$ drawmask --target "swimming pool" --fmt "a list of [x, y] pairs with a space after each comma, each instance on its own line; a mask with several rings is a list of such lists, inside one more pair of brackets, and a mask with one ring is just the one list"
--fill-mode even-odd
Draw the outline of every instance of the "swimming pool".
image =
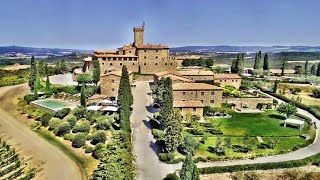
[[55, 100], [51, 99], [49, 100], [39, 100], [31, 102], [31, 104], [45, 108], [53, 111], [57, 111], [61, 109], [66, 108], [74, 109], [76, 106], [70, 103], [61, 101], [59, 100]]

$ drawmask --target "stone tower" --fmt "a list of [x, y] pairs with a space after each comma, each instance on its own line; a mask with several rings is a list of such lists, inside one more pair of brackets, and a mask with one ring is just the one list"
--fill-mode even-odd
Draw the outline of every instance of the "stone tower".
[[134, 45], [143, 45], [144, 41], [143, 42], [144, 38], [144, 26], [140, 27], [135, 27], [133, 28], [134, 36]]

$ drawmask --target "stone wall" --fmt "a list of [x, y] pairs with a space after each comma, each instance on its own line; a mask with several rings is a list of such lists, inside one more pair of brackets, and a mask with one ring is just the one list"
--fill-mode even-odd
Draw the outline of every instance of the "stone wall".
[[222, 79], [220, 80], [214, 80], [214, 82], [220, 83], [220, 87], [231, 86], [237, 88], [235, 89], [239, 89], [241, 84], [241, 79]]
[[115, 70], [121, 70], [123, 65], [127, 65], [126, 66], [128, 70], [128, 71], [137, 72], [139, 71], [139, 65], [138, 60], [134, 60], [128, 61], [130, 60], [124, 61], [114, 61], [102, 60], [102, 58], [99, 58], [100, 65], [101, 69], [101, 75], [106, 74], [104, 73], [108, 70], [114, 69]]
[[[101, 76], [100, 81], [100, 85], [101, 95], [104, 95], [108, 97], [116, 97], [118, 96], [118, 92], [121, 76], [118, 76], [116, 75], [111, 74], [106, 76]], [[133, 78], [133, 77], [132, 73], [129, 77], [130, 82], [132, 82]]]
[[256, 98], [252, 97], [254, 98], [223, 98], [222, 101], [224, 103], [232, 103], [236, 105], [236, 107], [240, 108], [246, 106], [252, 108], [256, 108], [258, 103], [273, 103], [273, 99], [271, 98]]
[[[182, 108], [177, 108], [179, 109], [181, 114], [184, 118], [188, 116], [186, 115], [194, 115], [198, 116], [202, 118], [203, 116], [203, 108], [201, 107], [202, 108], [198, 107], [194, 108], [188, 107], [184, 107]], [[195, 112], [194, 110], [195, 108]]]
[[222, 90], [173, 90], [173, 97], [175, 101], [200, 101], [206, 106], [220, 107], [222, 102]]

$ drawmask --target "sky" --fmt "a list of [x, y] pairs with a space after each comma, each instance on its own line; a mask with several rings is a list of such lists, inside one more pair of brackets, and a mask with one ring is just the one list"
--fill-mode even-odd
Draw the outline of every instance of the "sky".
[[320, 19], [320, 0], [187, 0], [0, 0], [0, 46], [16, 45], [21, 46], [90, 49], [113, 49], [133, 42], [133, 34], [132, 27], [141, 25], [145, 20], [145, 43], [164, 44], [171, 47], [197, 45], [247, 45], [251, 46], [256, 45], [270, 46], [275, 45], [309, 45], [313, 46], [320, 45]]

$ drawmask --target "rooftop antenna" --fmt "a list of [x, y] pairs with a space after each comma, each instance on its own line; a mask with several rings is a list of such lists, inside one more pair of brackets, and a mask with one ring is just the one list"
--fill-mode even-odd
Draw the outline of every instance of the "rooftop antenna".
[[146, 26], [145, 25], [145, 21], [143, 21], [143, 23], [142, 27]]

